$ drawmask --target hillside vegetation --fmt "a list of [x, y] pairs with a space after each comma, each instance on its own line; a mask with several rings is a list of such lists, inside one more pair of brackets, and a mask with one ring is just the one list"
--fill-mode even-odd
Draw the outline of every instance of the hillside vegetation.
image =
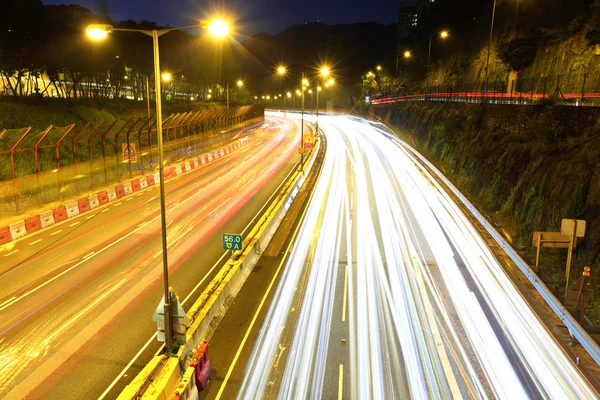
[[[535, 261], [535, 253], [532, 245], [532, 231], [560, 231], [561, 218], [585, 219], [587, 223], [586, 236], [575, 251], [571, 279], [579, 275], [584, 265], [591, 266], [595, 293], [589, 312], [597, 324], [600, 319], [600, 191], [600, 110], [580, 107], [533, 106], [529, 107], [509, 106], [484, 106], [459, 103], [407, 102], [399, 104], [371, 107], [369, 112], [401, 129], [417, 147], [443, 170], [463, 192], [490, 216], [503, 226], [502, 230], [516, 248], [524, 253], [532, 265]], [[564, 288], [566, 249], [543, 249], [541, 259], [542, 275], [547, 282]]]

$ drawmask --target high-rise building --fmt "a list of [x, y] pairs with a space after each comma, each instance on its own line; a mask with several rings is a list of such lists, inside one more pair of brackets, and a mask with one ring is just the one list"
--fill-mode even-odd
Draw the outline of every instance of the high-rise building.
[[400, 39], [409, 39], [415, 34], [418, 24], [418, 17], [417, 6], [414, 4], [405, 4], [400, 6], [399, 16], [398, 23], [398, 33]]

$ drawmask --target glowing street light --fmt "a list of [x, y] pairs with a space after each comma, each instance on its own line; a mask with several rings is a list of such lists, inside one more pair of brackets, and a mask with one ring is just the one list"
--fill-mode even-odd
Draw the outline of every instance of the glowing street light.
[[377, 71], [381, 71], [382, 69], [381, 65], [377, 65], [376, 68]]
[[170, 73], [166, 72], [162, 74], [162, 77], [161, 75], [163, 81], [167, 82], [171, 81], [172, 77], [172, 75]]
[[242, 80], [238, 80], [236, 84], [237, 84], [238, 87], [242, 87], [244, 84], [244, 83]]
[[286, 74], [287, 70], [284, 66], [279, 66], [277, 69], [277, 73], [280, 75], [284, 75]]
[[[428, 80], [427, 88], [429, 91], [429, 82], [430, 72], [431, 56], [432, 40], [432, 36], [430, 33], [429, 42], [428, 60], [427, 69], [427, 82]], [[449, 37], [449, 32], [446, 30], [442, 30], [439, 34], [440, 39], [445, 40]]]
[[107, 24], [95, 24], [89, 25], [86, 29], [86, 33], [88, 37], [94, 40], [105, 40], [109, 33], [120, 31], [137, 32], [153, 37], [153, 53], [156, 100], [156, 124], [159, 158], [158, 162], [160, 195], [161, 232], [162, 246], [163, 275], [164, 293], [164, 310], [165, 350], [167, 352], [171, 351], [174, 337], [173, 333], [171, 303], [177, 298], [171, 291], [169, 287], [169, 273], [167, 253], [167, 232], [164, 177], [164, 157], [162, 127], [161, 80], [159, 50], [159, 37], [171, 31], [185, 29], [201, 27], [209, 30], [212, 35], [219, 37], [225, 36], [229, 31], [229, 26], [224, 21], [220, 20], [211, 21], [201, 20], [199, 24], [175, 28], [147, 30], [116, 28]]
[[320, 74], [323, 76], [328, 76], [330, 72], [330, 68], [328, 67], [323, 67], [322, 69], [321, 67]]
[[410, 51], [406, 50], [408, 51], [403, 52], [405, 53], [403, 54], [405, 59], [407, 59], [411, 58], [412, 55]]
[[446, 30], [444, 30], [440, 32], [440, 38], [444, 39], [448, 38], [449, 34], [450, 33]]
[[213, 36], [218, 37], [222, 37], [228, 34], [229, 32], [229, 26], [225, 21], [221, 20], [215, 20], [208, 25], [208, 29]]

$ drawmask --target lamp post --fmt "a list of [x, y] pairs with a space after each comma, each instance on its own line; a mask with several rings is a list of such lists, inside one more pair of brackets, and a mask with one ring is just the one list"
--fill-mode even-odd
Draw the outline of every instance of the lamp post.
[[487, 97], [488, 77], [490, 54], [492, 42], [493, 31], [495, 18], [496, 6], [496, 0], [494, 0], [492, 12], [490, 31], [487, 53], [485, 71], [484, 95], [484, 99], [488, 98]]
[[[230, 107], [229, 94], [229, 81], [226, 86], [226, 95], [227, 109], [231, 108]], [[236, 83], [237, 87], [239, 88], [243, 87], [244, 83], [240, 78]]]
[[[429, 39], [428, 61], [427, 66], [427, 85], [428, 91], [430, 90], [429, 86], [430, 70], [431, 57], [432, 41], [432, 34], [430, 34]], [[448, 31], [444, 30], [440, 32], [439, 37], [444, 40], [448, 38], [449, 34]]]
[[103, 40], [112, 32], [116, 31], [137, 32], [153, 37], [153, 50], [155, 85], [156, 117], [157, 134], [158, 138], [159, 164], [160, 207], [161, 223], [162, 249], [163, 271], [164, 297], [165, 350], [169, 351], [173, 343], [173, 336], [171, 312], [171, 297], [169, 287], [169, 276], [167, 252], [167, 238], [166, 215], [164, 174], [164, 161], [162, 129], [161, 80], [159, 52], [159, 37], [171, 31], [176, 30], [195, 28], [199, 27], [208, 29], [213, 36], [221, 37], [226, 35], [229, 31], [229, 26], [223, 20], [208, 21], [202, 20], [200, 24], [175, 28], [170, 28], [159, 30], [145, 30], [114, 28], [110, 25], [106, 24], [93, 24], [88, 26], [86, 30], [87, 36], [94, 40]]

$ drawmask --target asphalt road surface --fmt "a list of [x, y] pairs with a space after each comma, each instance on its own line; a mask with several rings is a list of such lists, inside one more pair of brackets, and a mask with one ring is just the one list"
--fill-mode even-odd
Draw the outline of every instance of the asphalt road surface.
[[[0, 248], [0, 398], [88, 399], [115, 398], [123, 387], [130, 382], [157, 350], [156, 325], [151, 319], [162, 295], [162, 266], [158, 186], [154, 186]], [[226, 157], [167, 182], [167, 211], [169, 258], [171, 285], [184, 303], [189, 307], [217, 271], [224, 258], [220, 235], [225, 232], [244, 233], [296, 164], [299, 122], [270, 117], [263, 126], [247, 134], [251, 141]]]
[[512, 276], [460, 207], [404, 144], [365, 120], [352, 117], [322, 115], [318, 124], [327, 137], [327, 150], [318, 181], [302, 219], [278, 263], [262, 260], [271, 272], [260, 291], [247, 298], [248, 308], [238, 299], [237, 321], [223, 320], [228, 329], [217, 331], [211, 342], [213, 374], [208, 390], [200, 395], [204, 399], [314, 398], [335, 399], [407, 398], [426, 399], [498, 398], [505, 399], [542, 398], [571, 399], [598, 398], [598, 394], [571, 354], [544, 323], [543, 303], [533, 304], [531, 295], [525, 295]]

